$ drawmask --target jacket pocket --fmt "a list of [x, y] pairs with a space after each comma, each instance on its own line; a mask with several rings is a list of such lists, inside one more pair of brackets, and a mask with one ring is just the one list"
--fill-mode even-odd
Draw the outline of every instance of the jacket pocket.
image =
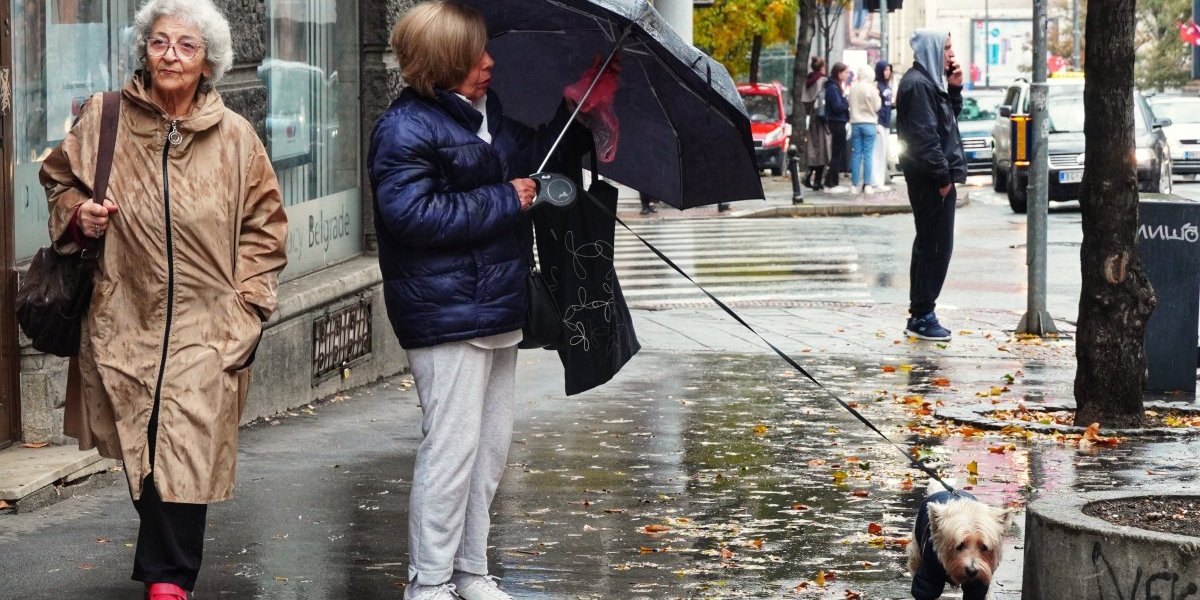
[[230, 305], [230, 319], [229, 334], [222, 355], [222, 367], [227, 372], [235, 372], [249, 367], [253, 362], [264, 331], [264, 325], [257, 313], [238, 293], [234, 291]]

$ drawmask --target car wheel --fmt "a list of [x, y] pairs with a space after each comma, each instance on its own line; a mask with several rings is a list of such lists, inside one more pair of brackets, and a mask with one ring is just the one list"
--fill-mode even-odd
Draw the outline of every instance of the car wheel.
[[781, 152], [775, 163], [770, 168], [770, 172], [772, 176], [781, 176], [783, 173], [786, 166], [786, 156]]
[[993, 190], [996, 192], [1001, 193], [1005, 192], [1007, 188], [1006, 174], [1000, 171], [997, 163], [993, 161], [992, 166]]
[[1015, 170], [1009, 170], [1007, 177], [1006, 188], [1008, 201], [1013, 212], [1019, 214], [1025, 214], [1027, 211], [1027, 189], [1021, 185]]
[[1158, 187], [1158, 193], [1171, 194], [1173, 190], [1172, 171], [1172, 164], [1169, 157], [1164, 156], [1160, 162], [1160, 171]]

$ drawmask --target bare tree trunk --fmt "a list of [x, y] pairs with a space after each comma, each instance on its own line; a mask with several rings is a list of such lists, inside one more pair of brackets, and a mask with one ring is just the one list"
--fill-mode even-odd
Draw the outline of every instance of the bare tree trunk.
[[1084, 96], [1086, 159], [1081, 198], [1084, 237], [1081, 252], [1082, 285], [1076, 346], [1078, 363], [1074, 389], [1077, 404], [1076, 425], [1097, 422], [1106, 427], [1141, 427], [1146, 363], [1144, 348], [1145, 326], [1155, 304], [1154, 293], [1141, 265], [1137, 246], [1138, 196], [1135, 164], [1131, 157], [1134, 148], [1133, 111], [1135, 0], [1092, 0], [1086, 23], [1086, 63], [1089, 67]]
[[798, 163], [802, 172], [807, 168], [807, 109], [804, 105], [802, 98], [809, 71], [810, 56], [815, 27], [815, 7], [814, 0], [799, 0], [799, 20], [793, 69], [793, 83], [790, 91], [793, 109], [791, 117], [792, 132], [792, 142], [798, 150]]
[[758, 83], [760, 59], [762, 47], [762, 35], [755, 35], [752, 40], [752, 44], [750, 61], [749, 82], [752, 86]]

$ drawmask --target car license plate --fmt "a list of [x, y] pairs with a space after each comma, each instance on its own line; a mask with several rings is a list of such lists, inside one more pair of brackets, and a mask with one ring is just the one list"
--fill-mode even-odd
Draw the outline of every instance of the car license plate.
[[1059, 183], [1078, 183], [1082, 181], [1083, 174], [1083, 170], [1073, 170], [1069, 171], [1060, 171], [1058, 175]]
[[1200, 159], [1200, 151], [1189, 151], [1184, 153], [1184, 160], [1196, 160]]
[[970, 151], [968, 153], [968, 159], [990, 159], [992, 156], [992, 150], [986, 149], [982, 150]]

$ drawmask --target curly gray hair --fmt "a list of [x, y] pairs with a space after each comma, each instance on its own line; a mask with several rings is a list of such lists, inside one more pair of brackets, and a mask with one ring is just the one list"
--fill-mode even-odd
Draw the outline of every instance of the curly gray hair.
[[202, 87], [205, 91], [222, 78], [231, 68], [234, 56], [230, 26], [228, 21], [211, 0], [147, 0], [134, 17], [133, 27], [135, 33], [133, 53], [137, 56], [139, 68], [145, 67], [147, 62], [146, 41], [150, 34], [155, 23], [162, 17], [174, 17], [200, 30], [205, 46], [205, 57], [213, 75], [202, 83]]

